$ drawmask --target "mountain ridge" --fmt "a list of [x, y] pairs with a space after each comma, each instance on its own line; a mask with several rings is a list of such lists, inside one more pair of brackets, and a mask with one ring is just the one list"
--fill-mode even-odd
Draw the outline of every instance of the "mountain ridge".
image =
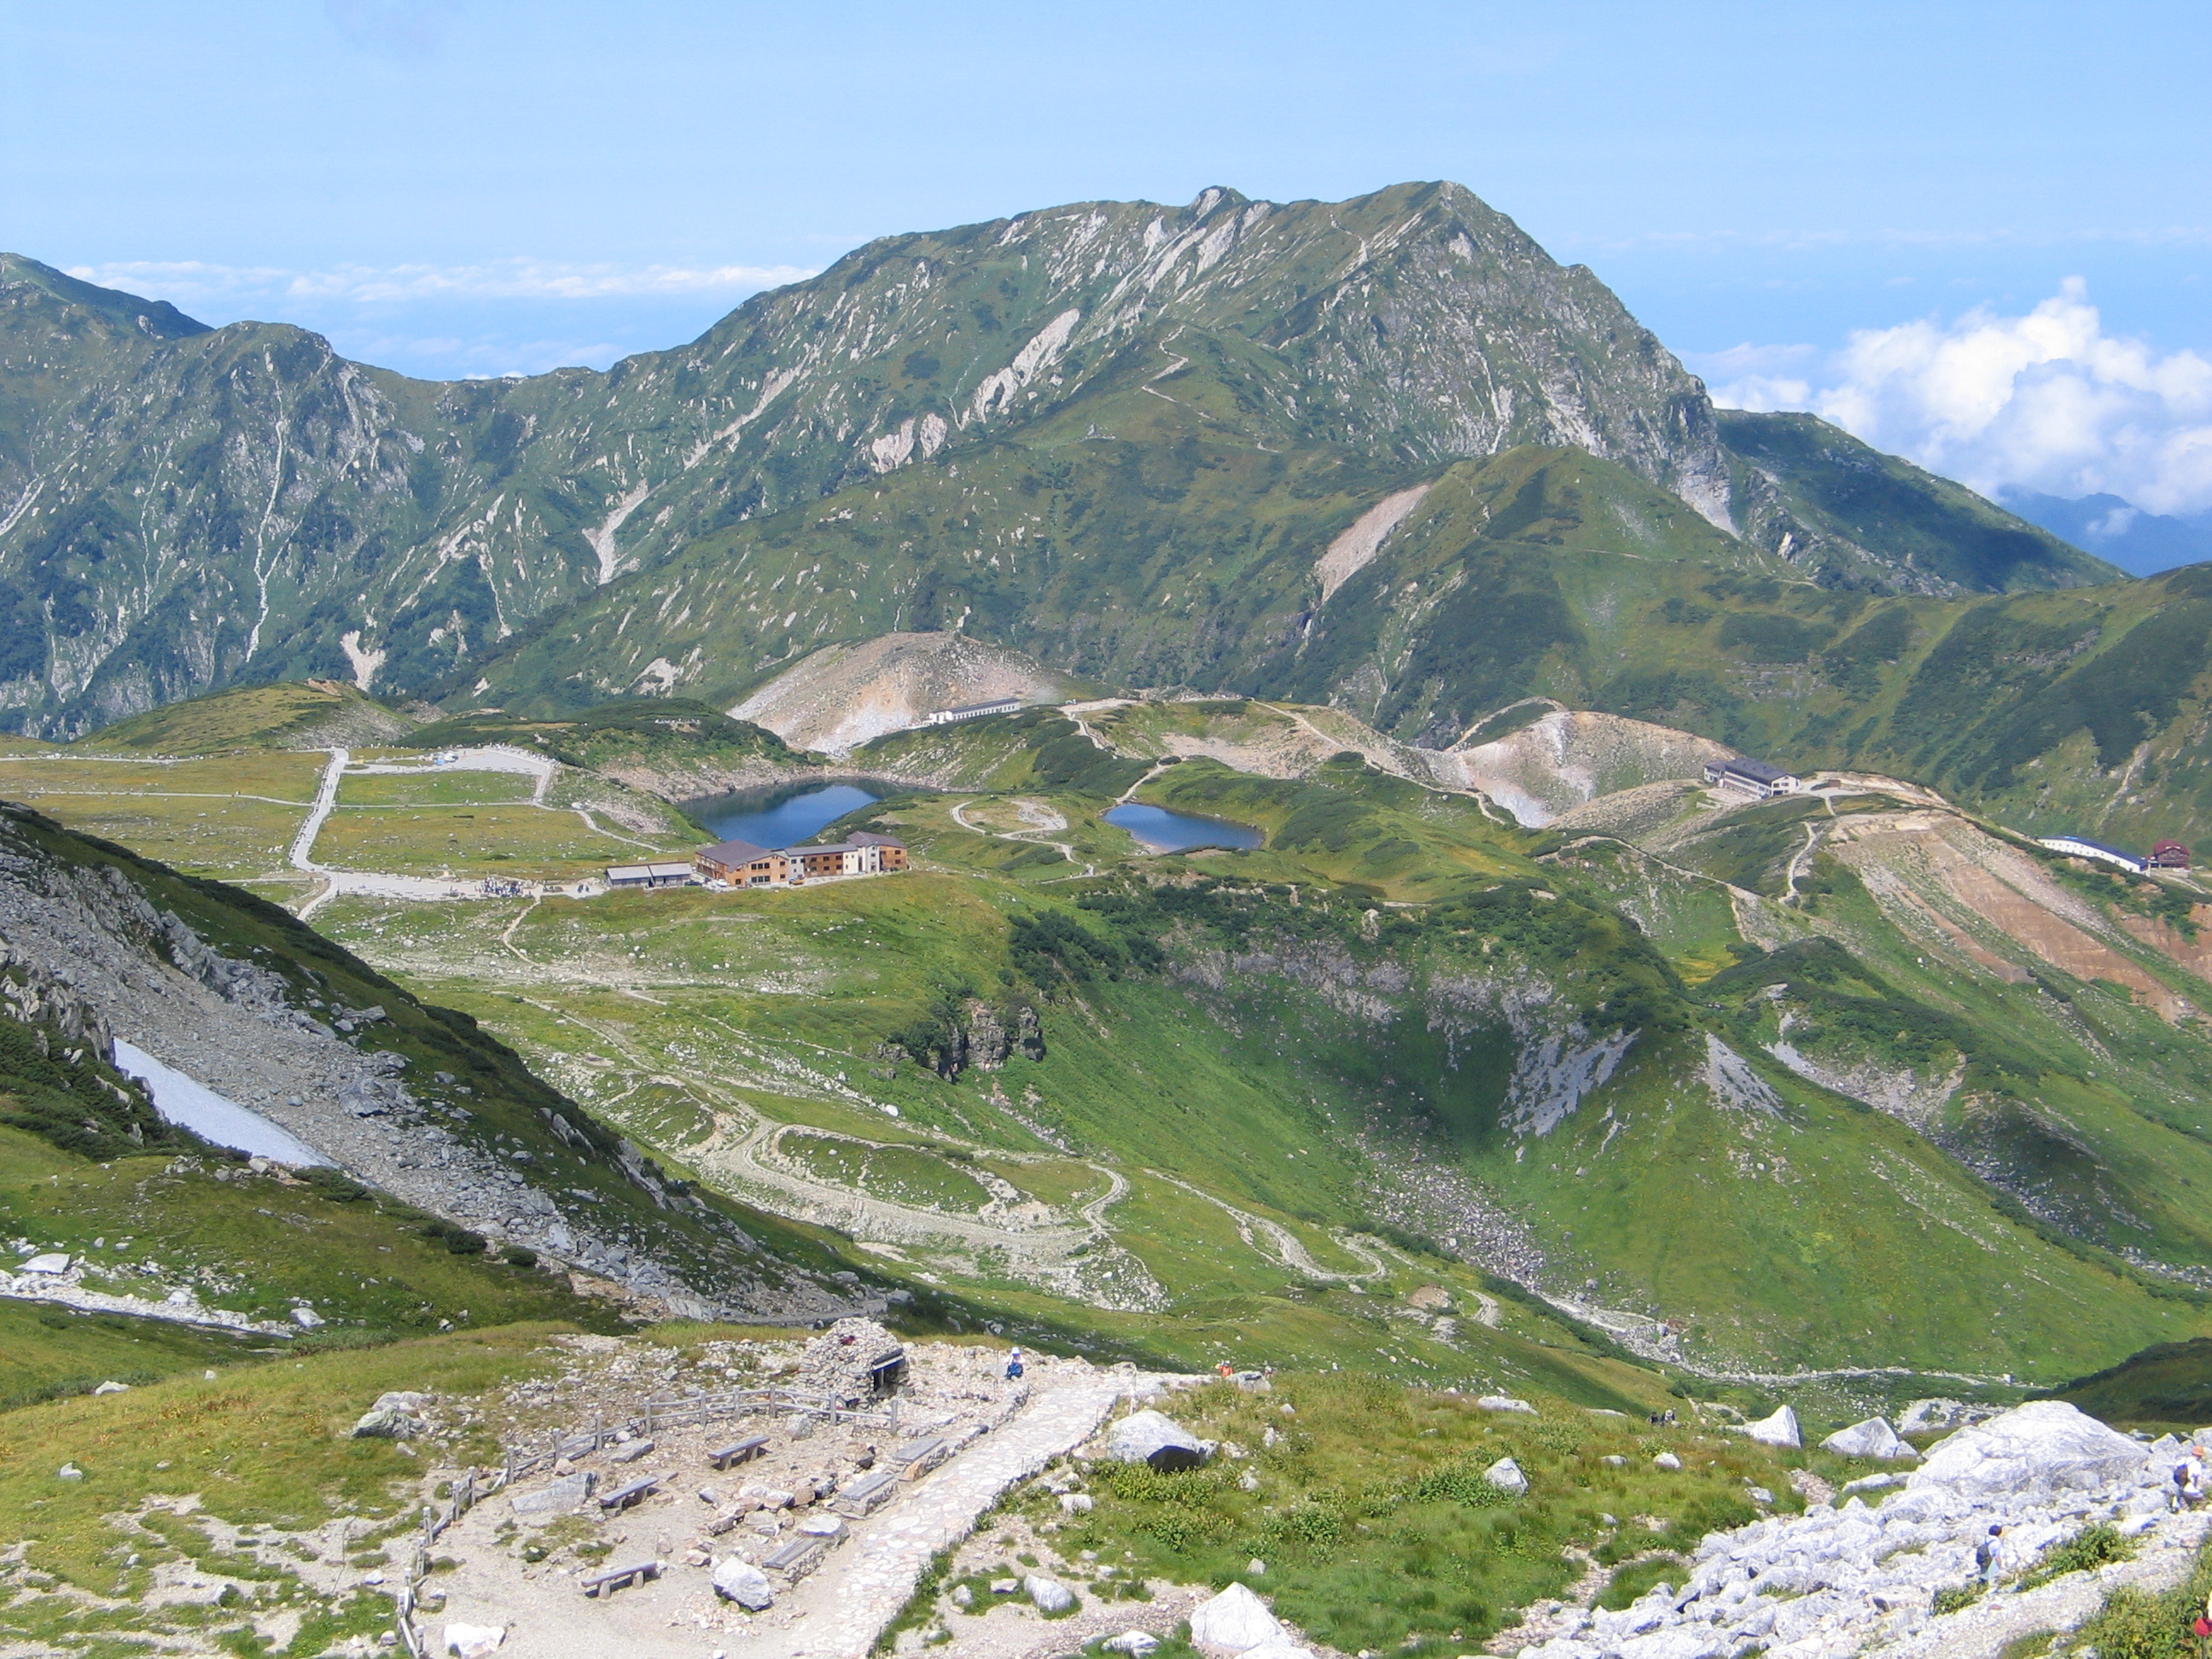
[[[0, 276], [0, 406], [1, 712], [21, 729], [61, 736], [242, 678], [348, 678], [363, 688], [467, 692], [487, 659], [634, 570], [653, 570], [701, 539], [1041, 429], [1138, 427], [1137, 404], [1179, 416], [1148, 441], [1303, 456], [1298, 471], [1334, 471], [1372, 503], [1462, 462], [1529, 445], [1580, 449], [1785, 553], [1820, 545], [1822, 578], [1923, 588], [1991, 585], [1970, 561], [1948, 576], [1913, 569], [1831, 517], [1824, 528], [1726, 451], [1705, 391], [1583, 266], [1559, 266], [1511, 222], [1457, 185], [1415, 183], [1337, 203], [1266, 204], [1212, 189], [1186, 207], [1091, 202], [874, 241], [812, 278], [752, 297], [687, 346], [526, 379], [433, 384], [346, 361], [318, 336], [278, 323], [203, 330], [178, 313], [160, 340], [131, 319], [156, 309], [18, 258]], [[2045, 580], [2086, 580], [2106, 569], [2045, 538]], [[823, 616], [812, 639], [858, 636], [848, 619]], [[942, 578], [965, 550], [940, 544], [924, 561]]]

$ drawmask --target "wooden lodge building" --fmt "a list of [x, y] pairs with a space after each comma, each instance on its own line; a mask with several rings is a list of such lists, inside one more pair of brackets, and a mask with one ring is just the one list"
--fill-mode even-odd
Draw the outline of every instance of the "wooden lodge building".
[[866, 832], [857, 832], [842, 842], [775, 849], [765, 848], [741, 840], [724, 841], [695, 853], [692, 864], [700, 879], [735, 888], [800, 884], [809, 880], [838, 876], [892, 873], [908, 869], [908, 849], [897, 840]]

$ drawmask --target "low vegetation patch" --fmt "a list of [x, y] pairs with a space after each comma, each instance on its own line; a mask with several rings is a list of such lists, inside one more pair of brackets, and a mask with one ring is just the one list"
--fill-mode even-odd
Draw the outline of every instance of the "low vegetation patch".
[[[1049, 1475], [1007, 1500], [1071, 1563], [1090, 1550], [1113, 1580], [1149, 1578], [1216, 1585], [1249, 1582], [1270, 1595], [1278, 1613], [1333, 1649], [1417, 1655], [1460, 1652], [1510, 1622], [1516, 1607], [1566, 1591], [1587, 1569], [1571, 1545], [1608, 1565], [1643, 1557], [1613, 1581], [1635, 1595], [1671, 1573], [1706, 1531], [1749, 1523], [1759, 1513], [1746, 1494], [1753, 1481], [1784, 1489], [1772, 1454], [1753, 1443], [1645, 1425], [1550, 1401], [1537, 1416], [1484, 1412], [1468, 1396], [1346, 1373], [1276, 1376], [1273, 1393], [1250, 1395], [1224, 1383], [1179, 1397], [1170, 1409], [1192, 1431], [1223, 1443], [1204, 1468], [1160, 1474], [1144, 1465], [1094, 1464], [1082, 1481], [1095, 1504], [1089, 1513], [1062, 1516]], [[1526, 1492], [1513, 1493], [1485, 1473], [1509, 1455], [1528, 1480]], [[1668, 1449], [1683, 1460], [1680, 1471], [1655, 1469], [1652, 1457]]]

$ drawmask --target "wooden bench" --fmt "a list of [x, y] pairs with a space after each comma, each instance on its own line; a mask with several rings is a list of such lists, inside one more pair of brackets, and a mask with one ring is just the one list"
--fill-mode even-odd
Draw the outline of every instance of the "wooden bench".
[[893, 1470], [883, 1469], [872, 1473], [849, 1486], [841, 1487], [830, 1502], [833, 1510], [849, 1518], [860, 1518], [870, 1514], [896, 1496], [899, 1477]]
[[718, 1470], [725, 1470], [735, 1464], [740, 1463], [763, 1454], [769, 1443], [769, 1437], [763, 1435], [751, 1437], [724, 1448], [710, 1451], [708, 1455], [708, 1462]]
[[762, 1564], [763, 1571], [779, 1574], [794, 1582], [802, 1577], [817, 1565], [826, 1552], [831, 1540], [821, 1537], [800, 1536], [783, 1544]]
[[659, 1477], [647, 1476], [599, 1496], [597, 1502], [602, 1510], [615, 1511], [624, 1510], [651, 1494], [658, 1484]]
[[894, 1447], [885, 1455], [885, 1461], [896, 1471], [909, 1480], [916, 1480], [945, 1462], [951, 1454], [951, 1449], [944, 1439], [933, 1437], [908, 1442]]
[[662, 1564], [657, 1560], [649, 1560], [594, 1575], [581, 1581], [581, 1587], [587, 1596], [596, 1596], [633, 1583], [657, 1579], [662, 1570]]

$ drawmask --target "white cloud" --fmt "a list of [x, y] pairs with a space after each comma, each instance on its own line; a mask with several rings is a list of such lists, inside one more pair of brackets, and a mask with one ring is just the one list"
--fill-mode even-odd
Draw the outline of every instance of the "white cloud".
[[1989, 494], [2008, 483], [2067, 497], [2111, 492], [2154, 513], [2195, 512], [2212, 506], [2212, 362], [2190, 349], [2161, 355], [2143, 341], [2106, 335], [2080, 279], [2069, 279], [2057, 294], [2021, 317], [1977, 309], [1948, 323], [1934, 318], [1887, 329], [1859, 331], [1832, 355], [1808, 347], [1742, 347], [1693, 359], [1721, 404], [1749, 409], [1809, 409], [1868, 441]]
[[563, 263], [513, 258], [466, 265], [335, 266], [319, 270], [217, 264], [197, 261], [131, 261], [72, 267], [68, 273], [82, 280], [184, 305], [259, 299], [332, 301], [357, 303], [416, 302], [437, 300], [512, 299], [576, 301], [744, 294], [802, 279], [816, 272], [795, 266], [696, 266]]

